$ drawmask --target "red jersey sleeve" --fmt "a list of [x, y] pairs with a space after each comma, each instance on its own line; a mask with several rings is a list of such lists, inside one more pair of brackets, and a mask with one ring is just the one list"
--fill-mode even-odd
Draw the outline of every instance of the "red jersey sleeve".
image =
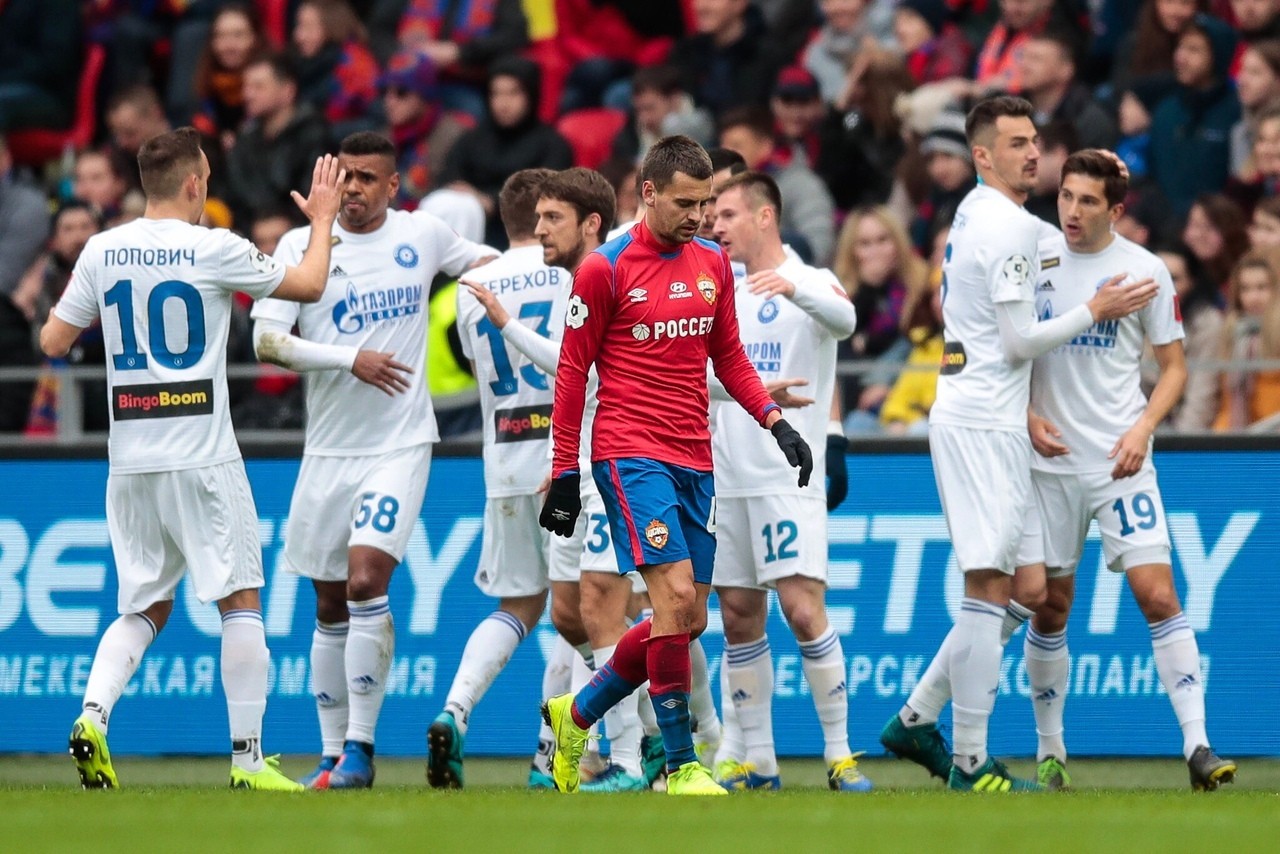
[[578, 471], [582, 423], [588, 373], [599, 351], [614, 305], [612, 266], [602, 254], [591, 252], [576, 271], [566, 311], [563, 337], [556, 374], [552, 421], [553, 458], [552, 477], [557, 478], [567, 473]]
[[716, 376], [735, 400], [763, 426], [769, 412], [780, 408], [768, 394], [742, 346], [735, 304], [734, 280], [728, 256], [721, 251], [720, 258], [722, 262], [719, 272], [720, 297], [717, 302], [715, 320], [709, 339], [709, 353]]

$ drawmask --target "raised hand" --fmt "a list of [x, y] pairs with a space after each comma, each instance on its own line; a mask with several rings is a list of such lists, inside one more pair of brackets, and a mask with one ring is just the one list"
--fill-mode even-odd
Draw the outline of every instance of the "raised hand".
[[336, 219], [341, 202], [342, 190], [346, 177], [346, 170], [340, 168], [338, 159], [332, 155], [327, 154], [317, 158], [309, 194], [305, 199], [297, 190], [291, 191], [291, 196], [299, 208], [313, 224], [319, 222], [331, 222]]

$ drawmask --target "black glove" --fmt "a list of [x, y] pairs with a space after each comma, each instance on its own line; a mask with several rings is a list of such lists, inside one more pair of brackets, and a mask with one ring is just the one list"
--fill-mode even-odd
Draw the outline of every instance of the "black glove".
[[580, 482], [580, 475], [576, 473], [562, 475], [552, 481], [539, 518], [540, 526], [562, 537], [572, 537], [577, 519], [581, 511]]
[[813, 467], [813, 460], [810, 448], [798, 432], [784, 419], [778, 419], [770, 429], [790, 465], [800, 469], [798, 483], [801, 488], [808, 485]]
[[827, 489], [827, 507], [829, 512], [837, 508], [848, 495], [848, 475], [846, 461], [846, 454], [849, 440], [842, 434], [827, 434], [826, 463]]

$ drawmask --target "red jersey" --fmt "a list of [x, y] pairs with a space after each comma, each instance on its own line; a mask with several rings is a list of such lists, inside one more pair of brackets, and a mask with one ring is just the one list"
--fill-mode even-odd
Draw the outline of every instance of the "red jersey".
[[734, 303], [733, 277], [728, 258], [716, 244], [700, 239], [677, 247], [661, 243], [642, 221], [627, 232], [590, 253], [575, 273], [556, 376], [552, 425], [554, 478], [578, 468], [580, 437], [588, 370], [594, 362], [599, 376], [598, 407], [593, 427], [592, 461], [638, 457], [703, 471], [712, 470], [708, 409], [707, 359], [730, 394], [762, 424], [769, 411], [779, 408], [765, 390], [741, 345]]

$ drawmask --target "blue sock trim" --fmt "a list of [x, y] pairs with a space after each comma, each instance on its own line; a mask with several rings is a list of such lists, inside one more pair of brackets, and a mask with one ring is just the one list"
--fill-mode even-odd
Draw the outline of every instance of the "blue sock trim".
[[651, 693], [655, 717], [662, 734], [667, 763], [668, 772], [673, 772], [683, 765], [697, 760], [691, 731], [688, 693], [674, 691], [661, 694]]
[[1158, 622], [1148, 624], [1151, 636], [1153, 641], [1164, 639], [1179, 631], [1184, 630], [1188, 632], [1192, 632], [1189, 622], [1184, 613], [1180, 612], [1174, 616]]
[[961, 601], [961, 611], [967, 611], [973, 613], [997, 618], [1003, 622], [1003, 620], [1006, 610], [1005, 608], [983, 600], [965, 597]]
[[235, 609], [224, 612], [221, 616], [221, 621], [224, 626], [230, 623], [241, 622], [247, 622], [261, 624], [263, 623], [261, 612], [251, 609]]
[[371, 618], [381, 616], [390, 612], [388, 596], [382, 596], [359, 602], [347, 601], [348, 612], [352, 618]]
[[590, 723], [600, 720], [609, 709], [636, 690], [637, 684], [631, 683], [619, 676], [611, 665], [607, 663], [596, 670], [591, 680], [575, 695], [574, 704], [580, 715]]
[[144, 614], [139, 613], [135, 615], [144, 620], [148, 627], [150, 628], [153, 642], [158, 635], [158, 630], [154, 622]]
[[349, 622], [328, 623], [317, 620], [315, 626], [316, 632], [320, 634], [335, 637], [346, 637], [349, 632]]
[[515, 632], [519, 641], [523, 641], [527, 634], [526, 628], [520, 620], [508, 612], [501, 610], [497, 610], [486, 617], [486, 620], [492, 620], [503, 624]]
[[819, 638], [812, 641], [798, 643], [802, 657], [809, 659], [818, 659], [825, 656], [840, 645], [839, 635], [835, 632], [834, 627], [830, 626]]
[[1048, 634], [1040, 634], [1029, 624], [1026, 635], [1026, 644], [1042, 650], [1051, 652], [1060, 650], [1066, 647], [1067, 643], [1066, 631]]
[[767, 636], [755, 641], [737, 645], [725, 644], [724, 651], [726, 662], [731, 666], [744, 666], [758, 659], [771, 654], [771, 648]]

